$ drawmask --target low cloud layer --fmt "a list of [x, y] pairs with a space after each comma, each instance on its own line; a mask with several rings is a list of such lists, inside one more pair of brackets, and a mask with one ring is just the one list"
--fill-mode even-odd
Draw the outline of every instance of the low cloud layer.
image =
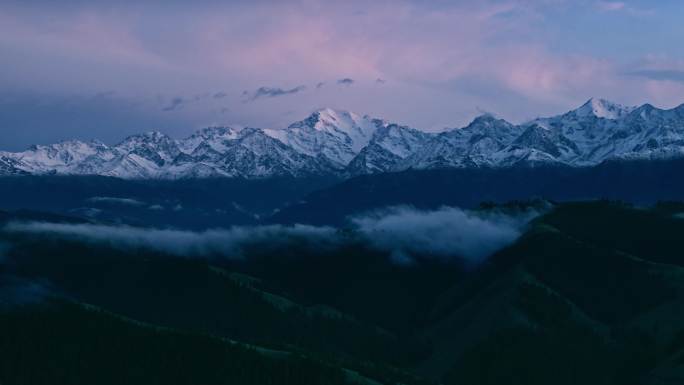
[[245, 249], [255, 245], [265, 245], [275, 247], [297, 242], [308, 242], [323, 246], [333, 241], [335, 230], [331, 228], [300, 225], [289, 227], [279, 226], [233, 227], [229, 229], [210, 230], [198, 232], [179, 230], [153, 229], [124, 226], [117, 226], [86, 224], [71, 224], [40, 222], [29, 222], [27, 223], [10, 223], [5, 227], [5, 231], [22, 233], [43, 234], [63, 237], [67, 239], [103, 244], [122, 249], [139, 248], [148, 249], [182, 257], [210, 257], [219, 256], [229, 258], [241, 258]]
[[421, 211], [406, 207], [399, 207], [385, 210], [369, 215], [354, 218], [353, 221], [374, 247], [390, 252], [396, 262], [409, 262], [412, 255], [421, 255], [443, 259], [458, 256], [470, 262], [477, 263], [504, 247], [513, 243], [522, 233], [527, 223], [539, 214], [535, 211], [528, 211], [515, 216], [498, 213], [474, 213], [451, 207], [445, 207], [435, 211]]
[[130, 198], [110, 197], [100, 196], [96, 196], [87, 199], [88, 202], [95, 203], [118, 204], [122, 205], [135, 206], [142, 206], [146, 205], [146, 203], [136, 199]]
[[446, 207], [432, 211], [422, 211], [405, 207], [396, 207], [352, 218], [352, 232], [341, 232], [336, 228], [301, 225], [287, 226], [271, 225], [210, 230], [201, 232], [88, 224], [70, 224], [41, 222], [9, 223], [3, 230], [11, 232], [55, 236], [73, 240], [103, 244], [122, 249], [143, 248], [182, 257], [207, 257], [238, 258], [247, 257], [252, 247], [276, 249], [295, 245], [306, 246], [315, 251], [323, 253], [351, 242], [365, 244], [374, 249], [388, 253], [396, 263], [410, 263], [414, 257], [464, 260], [470, 263], [478, 263], [502, 248], [513, 243], [524, 231], [526, 224], [537, 215], [536, 211], [523, 212], [516, 215], [470, 212], [456, 208]]

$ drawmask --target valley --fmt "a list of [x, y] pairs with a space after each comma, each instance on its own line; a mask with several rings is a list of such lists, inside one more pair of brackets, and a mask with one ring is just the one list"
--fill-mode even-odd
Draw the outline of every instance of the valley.
[[[0, 378], [14, 378], [13, 383], [52, 383], [73, 373], [94, 367], [103, 359], [127, 362], [118, 370], [119, 379], [163, 370], [178, 383], [191, 383], [212, 374], [237, 370], [228, 364], [241, 357], [240, 373], [255, 384], [263, 370], [287, 383], [292, 377], [275, 376], [282, 364], [298, 383], [413, 383], [417, 384], [506, 383], [665, 384], [681, 380], [683, 345], [684, 262], [681, 258], [682, 204], [660, 204], [648, 209], [607, 201], [557, 204], [531, 222], [518, 239], [474, 266], [456, 254], [446, 259], [413, 252], [411, 264], [399, 263], [387, 252], [372, 247], [352, 232], [345, 244], [313, 249], [298, 241], [281, 246], [264, 241], [246, 249], [241, 258], [179, 256], [144, 247], [114, 248], [102, 242], [47, 233], [30, 233], [10, 229], [9, 223], [36, 221], [82, 223], [64, 218], [3, 214], [3, 307], [0, 323], [14, 331], [0, 339], [3, 355]], [[110, 344], [108, 351], [90, 350], [77, 354], [61, 354], [64, 348], [99, 349]], [[183, 374], [173, 374], [167, 360], [183, 360]], [[479, 209], [517, 212], [522, 206], [506, 205]], [[45, 359], [34, 359], [41, 345], [49, 340], [51, 349], [40, 350]], [[152, 354], [140, 369], [136, 355]], [[200, 359], [183, 358], [193, 350]], [[53, 325], [46, 329], [37, 328], [46, 322]], [[359, 373], [352, 381], [349, 372]], [[137, 353], [128, 352], [133, 343]]]

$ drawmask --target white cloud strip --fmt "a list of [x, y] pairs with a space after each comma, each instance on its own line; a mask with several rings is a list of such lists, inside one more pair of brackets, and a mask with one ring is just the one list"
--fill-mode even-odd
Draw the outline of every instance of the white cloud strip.
[[527, 211], [515, 215], [469, 212], [457, 208], [447, 207], [432, 211], [421, 211], [405, 207], [397, 207], [353, 218], [354, 229], [353, 236], [343, 235], [335, 228], [300, 225], [289, 226], [271, 225], [248, 227], [236, 227], [199, 232], [180, 230], [156, 229], [90, 224], [75, 224], [36, 222], [17, 222], [6, 225], [4, 231], [62, 237], [73, 240], [104, 244], [123, 249], [143, 248], [181, 257], [209, 257], [240, 258], [245, 256], [251, 247], [278, 249], [295, 245], [306, 246], [321, 253], [349, 242], [363, 242], [373, 248], [390, 254], [395, 261], [401, 263], [409, 262], [415, 257], [443, 259], [459, 259], [477, 263], [504, 247], [514, 242], [524, 231], [526, 224], [537, 215], [537, 211]]

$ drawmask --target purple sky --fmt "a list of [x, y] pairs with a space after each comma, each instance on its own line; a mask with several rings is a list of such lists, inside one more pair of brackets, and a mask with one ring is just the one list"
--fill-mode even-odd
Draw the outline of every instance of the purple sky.
[[625, 104], [649, 103], [668, 108], [684, 103], [684, 1], [505, 0], [463, 1], [222, 1], [148, 1], [143, 3], [120, 1], [0, 1], [0, 149], [18, 150], [32, 143], [43, 143], [72, 138], [96, 138], [113, 143], [129, 134], [156, 129], [174, 136], [184, 136], [201, 127], [216, 124], [237, 124], [276, 128], [301, 119], [316, 108], [327, 106], [372, 115], [426, 130], [460, 126], [486, 110], [514, 122], [570, 110], [594, 95]]

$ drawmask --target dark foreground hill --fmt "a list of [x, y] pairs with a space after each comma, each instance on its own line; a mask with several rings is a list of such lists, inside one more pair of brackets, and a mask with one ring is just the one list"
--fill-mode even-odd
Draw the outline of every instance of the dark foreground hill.
[[[536, 220], [518, 240], [477, 266], [462, 264], [457, 256], [447, 260], [416, 254], [411, 264], [396, 264], [389, 255], [356, 241], [338, 248], [282, 247], [255, 248], [241, 259], [183, 258], [141, 248], [126, 248], [48, 235], [2, 232], [2, 304], [0, 316], [0, 380], [3, 384], [78, 383], [223, 383], [251, 384], [304, 383], [504, 384], [675, 384], [684, 382], [684, 235], [684, 205], [669, 203], [646, 209], [606, 201], [561, 204]], [[7, 213], [2, 221], [15, 220]]]

